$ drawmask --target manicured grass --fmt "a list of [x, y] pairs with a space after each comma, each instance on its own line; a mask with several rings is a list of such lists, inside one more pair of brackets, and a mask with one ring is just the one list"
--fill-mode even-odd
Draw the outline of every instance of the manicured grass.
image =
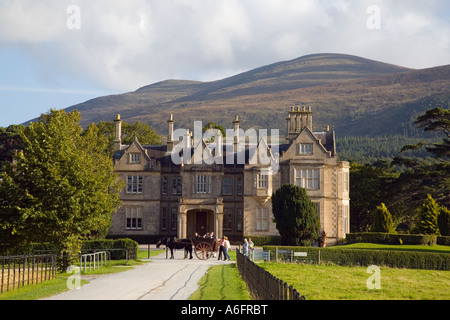
[[382, 250], [405, 251], [423, 252], [446, 253], [450, 253], [450, 246], [436, 245], [431, 246], [425, 245], [390, 245], [384, 244], [362, 243], [355, 243], [353, 244], [328, 247], [334, 249], [367, 249]]
[[250, 300], [250, 296], [248, 292], [244, 281], [240, 278], [236, 264], [229, 264], [212, 266], [199, 282], [199, 289], [191, 295], [190, 300]]
[[261, 263], [259, 265], [298, 290], [301, 295], [305, 295], [307, 300], [423, 300], [450, 300], [450, 271], [443, 271], [410, 269], [380, 268], [381, 289], [367, 289], [366, 280], [374, 274], [368, 273], [366, 267], [347, 267], [332, 265], [315, 265], [272, 263]]

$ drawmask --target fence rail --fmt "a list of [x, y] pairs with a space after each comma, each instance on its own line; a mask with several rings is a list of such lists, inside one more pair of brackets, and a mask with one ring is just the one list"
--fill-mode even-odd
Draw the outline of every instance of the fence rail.
[[272, 275], [267, 271], [257, 265], [246, 256], [240, 253], [239, 250], [236, 250], [237, 264], [239, 272], [242, 278], [246, 283], [252, 298], [259, 300], [305, 300], [305, 297], [300, 295], [298, 291], [288, 284]]
[[87, 254], [80, 255], [80, 270], [81, 268], [82, 270], [84, 266], [84, 271], [85, 273], [88, 266], [90, 272], [92, 267], [95, 272], [95, 270], [104, 267], [102, 266], [106, 266], [106, 262], [109, 257], [109, 263], [111, 266], [111, 255], [109, 252], [103, 251], [99, 251], [101, 252], [98, 252]]
[[0, 256], [1, 265], [0, 276], [0, 293], [26, 286], [27, 285], [38, 283], [55, 278], [57, 266], [57, 259], [56, 255], [53, 254], [49, 255], [34, 255], [12, 256]]

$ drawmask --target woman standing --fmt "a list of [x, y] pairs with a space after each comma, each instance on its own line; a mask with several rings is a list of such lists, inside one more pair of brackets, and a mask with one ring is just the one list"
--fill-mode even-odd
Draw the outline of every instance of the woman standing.
[[227, 237], [228, 236], [224, 236], [224, 261], [226, 261], [228, 259], [229, 262], [231, 259], [228, 253], [228, 252], [231, 248], [230, 243]]

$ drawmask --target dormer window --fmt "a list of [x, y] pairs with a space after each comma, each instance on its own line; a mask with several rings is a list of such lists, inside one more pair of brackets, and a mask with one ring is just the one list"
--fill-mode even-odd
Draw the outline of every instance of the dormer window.
[[141, 161], [141, 154], [139, 153], [131, 153], [130, 156], [130, 163], [140, 163]]
[[301, 143], [297, 145], [297, 154], [300, 155], [309, 155], [313, 154], [313, 144], [307, 143]]

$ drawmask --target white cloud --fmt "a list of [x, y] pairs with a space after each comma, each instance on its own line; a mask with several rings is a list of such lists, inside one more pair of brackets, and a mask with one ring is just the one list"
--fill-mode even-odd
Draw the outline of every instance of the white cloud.
[[[170, 78], [178, 78], [200, 80], [213, 80], [276, 61], [295, 58], [305, 54], [328, 52], [348, 53], [388, 62], [417, 68], [450, 63], [448, 54], [449, 50], [450, 22], [442, 12], [450, 9], [446, 0], [422, 1], [368, 0], [361, 1], [341, 0], [140, 0], [42, 0], [10, 0], [0, 2], [0, 47], [14, 47], [28, 52], [45, 72], [45, 78], [67, 76], [98, 83], [108, 88], [121, 91], [132, 90], [150, 83]], [[366, 21], [368, 17], [366, 10], [369, 5], [378, 5], [381, 11], [381, 30], [368, 30]], [[69, 14], [65, 11], [69, 5], [76, 5], [80, 7], [81, 30], [69, 30], [66, 25]]]

